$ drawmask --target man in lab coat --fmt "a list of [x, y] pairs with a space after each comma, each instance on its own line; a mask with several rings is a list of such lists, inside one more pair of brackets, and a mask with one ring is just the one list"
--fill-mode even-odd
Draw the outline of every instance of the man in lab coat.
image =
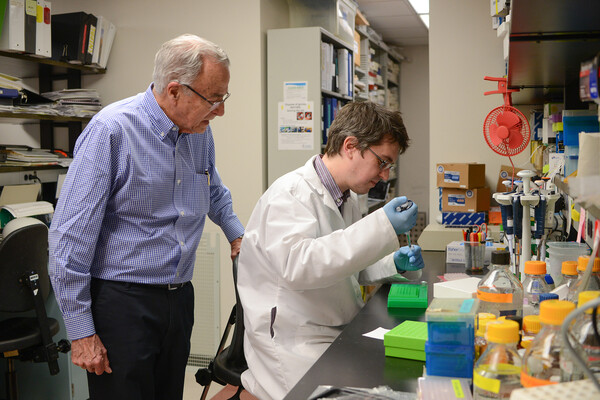
[[410, 279], [417, 279], [424, 265], [419, 246], [399, 248], [398, 234], [409, 231], [416, 223], [417, 209], [416, 204], [404, 211], [399, 207], [407, 202], [406, 197], [395, 198], [380, 209], [362, 218], [359, 208], [357, 194], [365, 194], [382, 179], [387, 180], [394, 160], [407, 149], [409, 139], [400, 114], [371, 102], [348, 103], [339, 111], [330, 129], [325, 154], [312, 157], [305, 165], [276, 180], [259, 200], [248, 223], [240, 254], [238, 272], [238, 289], [245, 316], [245, 354], [249, 369], [242, 376], [243, 386], [261, 399], [280, 399], [284, 397], [354, 317], [363, 305], [359, 283], [375, 283], [401, 274]]

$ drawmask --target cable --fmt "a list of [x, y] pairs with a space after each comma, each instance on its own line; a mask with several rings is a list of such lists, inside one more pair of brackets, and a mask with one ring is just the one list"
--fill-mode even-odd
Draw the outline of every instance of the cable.
[[571, 344], [568, 335], [569, 328], [573, 320], [587, 309], [600, 306], [600, 297], [587, 302], [570, 313], [565, 319], [561, 327], [561, 336], [564, 346], [568, 351], [578, 366], [583, 369], [584, 372], [587, 376], [594, 384], [597, 390], [600, 392], [600, 384], [592, 371], [588, 367], [585, 362], [581, 359]]

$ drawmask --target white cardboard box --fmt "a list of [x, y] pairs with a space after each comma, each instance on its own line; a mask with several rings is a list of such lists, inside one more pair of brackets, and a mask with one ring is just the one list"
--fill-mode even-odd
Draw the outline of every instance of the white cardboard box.
[[477, 286], [480, 281], [480, 278], [474, 277], [467, 278], [443, 282], [434, 283], [433, 288], [434, 292], [432, 297], [436, 298], [476, 298]]

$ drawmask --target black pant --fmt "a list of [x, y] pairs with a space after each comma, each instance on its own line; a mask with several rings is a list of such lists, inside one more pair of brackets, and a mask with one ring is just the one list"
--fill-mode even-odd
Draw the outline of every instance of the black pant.
[[107, 350], [108, 359], [113, 372], [99, 375], [88, 373], [88, 383], [91, 400], [141, 400], [182, 399], [186, 365], [190, 350], [190, 339], [194, 317], [194, 294], [191, 282], [176, 290], [148, 287], [140, 285], [93, 279], [91, 284], [92, 310], [96, 332]]

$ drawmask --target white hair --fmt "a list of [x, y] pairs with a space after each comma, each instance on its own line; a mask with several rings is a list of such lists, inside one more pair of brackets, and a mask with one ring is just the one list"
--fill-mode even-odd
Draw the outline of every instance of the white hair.
[[200, 73], [205, 57], [210, 57], [215, 61], [229, 67], [230, 63], [228, 56], [219, 46], [212, 42], [192, 34], [184, 34], [164, 43], [155, 55], [155, 63], [153, 75], [154, 89], [161, 94], [169, 83], [175, 81], [184, 84], [190, 84], [197, 78]]

